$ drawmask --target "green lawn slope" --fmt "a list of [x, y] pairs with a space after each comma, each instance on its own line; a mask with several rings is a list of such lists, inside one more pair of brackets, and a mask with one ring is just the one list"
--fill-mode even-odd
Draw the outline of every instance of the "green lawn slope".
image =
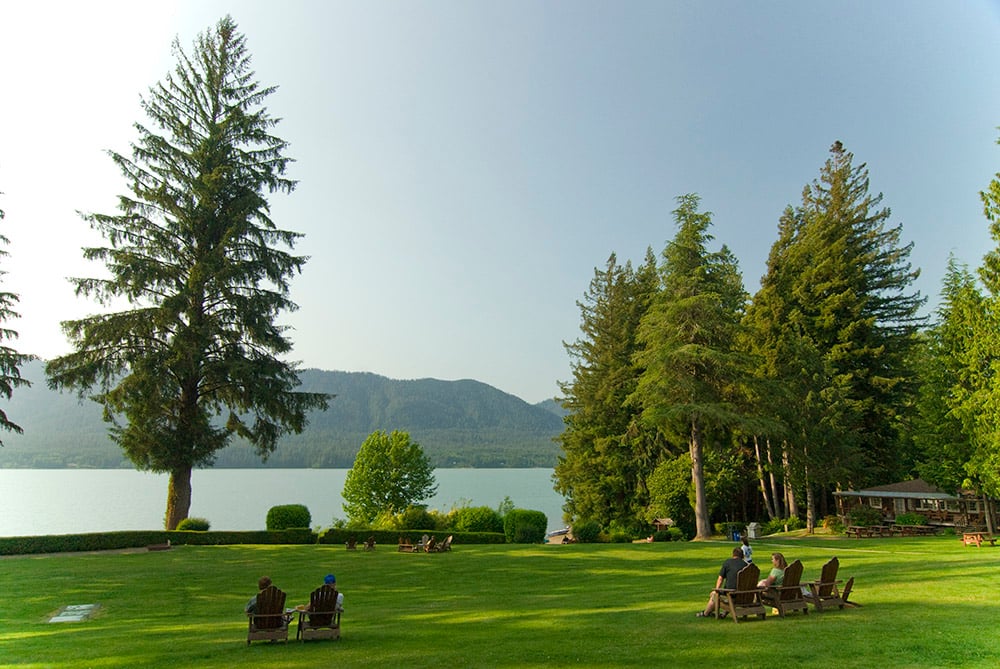
[[[857, 579], [852, 597], [863, 607], [739, 623], [695, 618], [733, 544], [724, 542], [543, 546], [457, 546], [443, 554], [403, 554], [381, 545], [374, 553], [327, 546], [176, 547], [168, 551], [0, 558], [0, 667], [358, 667], [683, 667], [736, 666], [744, 668], [815, 667], [997, 667], [1000, 654], [995, 632], [1000, 621], [1000, 547], [965, 547], [953, 537], [856, 540], [840, 538], [779, 538], [754, 542], [755, 554], [763, 565], [774, 549], [805, 564], [805, 579], [817, 578], [822, 564], [834, 554], [841, 560], [841, 577]], [[341, 641], [246, 645], [243, 607], [263, 573], [289, 594], [288, 606], [303, 602], [328, 572], [333, 572], [346, 598]], [[46, 621], [63, 605], [100, 603], [100, 615], [86, 622], [50, 624]]]

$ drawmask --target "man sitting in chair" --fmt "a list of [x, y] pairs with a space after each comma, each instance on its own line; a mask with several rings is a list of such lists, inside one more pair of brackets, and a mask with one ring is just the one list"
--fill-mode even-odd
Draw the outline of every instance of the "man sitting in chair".
[[[343, 612], [343, 603], [344, 597], [343, 593], [338, 590], [336, 604], [336, 610], [339, 612]], [[327, 574], [324, 579], [324, 585], [327, 585], [336, 588], [336, 580], [334, 574]], [[319, 624], [327, 624], [326, 616], [324, 616], [324, 621]]]
[[[747, 566], [747, 562], [744, 559], [741, 547], [737, 547], [732, 550], [732, 556], [723, 563], [717, 579], [715, 588], [716, 590], [724, 587], [730, 589], [735, 589], [737, 584], [737, 577], [740, 570]], [[697, 613], [697, 617], [710, 617], [715, 611], [718, 606], [718, 593], [713, 590], [704, 610]]]

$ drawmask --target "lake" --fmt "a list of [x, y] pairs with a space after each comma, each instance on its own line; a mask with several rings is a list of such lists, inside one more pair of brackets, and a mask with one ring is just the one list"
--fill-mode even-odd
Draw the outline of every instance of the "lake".
[[[163, 528], [168, 475], [128, 470], [26, 469], [0, 469], [0, 536], [21, 536], [157, 529]], [[329, 527], [336, 518], [346, 518], [341, 495], [348, 469], [209, 469], [193, 471], [191, 516], [207, 518], [213, 530], [264, 530], [268, 508], [282, 504], [305, 504], [311, 513], [313, 527]], [[552, 489], [552, 468], [524, 469], [439, 469], [434, 472], [439, 492], [427, 502], [428, 508], [447, 511], [456, 506], [488, 506], [495, 509], [508, 496], [516, 507], [541, 511], [547, 515], [549, 531], [562, 528], [562, 497]]]

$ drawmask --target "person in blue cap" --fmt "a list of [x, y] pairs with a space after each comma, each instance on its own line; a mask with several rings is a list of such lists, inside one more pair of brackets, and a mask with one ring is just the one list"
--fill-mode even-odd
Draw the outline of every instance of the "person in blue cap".
[[[336, 577], [332, 574], [327, 574], [324, 579], [324, 584], [332, 586], [336, 589]], [[343, 612], [343, 600], [344, 598], [343, 593], [338, 590], [337, 601], [337, 610]]]

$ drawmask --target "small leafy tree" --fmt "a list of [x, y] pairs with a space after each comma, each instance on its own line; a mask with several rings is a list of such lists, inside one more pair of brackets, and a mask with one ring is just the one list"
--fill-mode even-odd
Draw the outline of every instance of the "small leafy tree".
[[419, 444], [412, 442], [407, 432], [397, 431], [387, 434], [383, 431], [376, 431], [369, 436], [362, 445], [356, 457], [353, 467], [348, 471], [342, 496], [345, 501], [343, 508], [351, 520], [360, 520], [370, 523], [381, 514], [399, 514], [409, 507], [434, 495], [437, 489], [430, 461]]

